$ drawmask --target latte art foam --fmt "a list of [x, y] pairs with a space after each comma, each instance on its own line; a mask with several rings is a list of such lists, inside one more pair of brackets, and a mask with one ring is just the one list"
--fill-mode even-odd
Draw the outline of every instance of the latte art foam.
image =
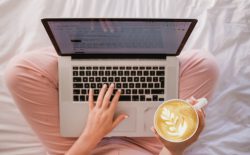
[[159, 111], [157, 114], [157, 125], [161, 135], [165, 137], [167, 139], [171, 141], [182, 141], [190, 137], [196, 131], [198, 119], [196, 113], [193, 108], [189, 104], [175, 101], [175, 102], [165, 104]]

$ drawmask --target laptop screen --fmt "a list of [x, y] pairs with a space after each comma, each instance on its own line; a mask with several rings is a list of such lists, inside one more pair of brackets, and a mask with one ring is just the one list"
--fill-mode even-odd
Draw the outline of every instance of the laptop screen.
[[153, 54], [176, 55], [185, 43], [188, 36], [189, 36], [188, 31], [192, 31], [193, 27], [191, 26], [192, 22], [191, 20], [177, 20], [137, 19], [78, 19], [74, 20], [48, 20], [46, 23], [49, 29], [49, 34], [52, 35], [52, 40], [59, 50], [60, 55], [87, 54]]

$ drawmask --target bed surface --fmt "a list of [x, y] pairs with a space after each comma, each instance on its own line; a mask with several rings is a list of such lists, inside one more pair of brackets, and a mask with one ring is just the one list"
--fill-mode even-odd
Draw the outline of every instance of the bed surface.
[[206, 121], [206, 127], [201, 136], [200, 140], [187, 150], [186, 154], [191, 155], [222, 155], [226, 154], [231, 155], [249, 155], [250, 151], [250, 0], [244, 0], [154, 0], [94, 0], [90, 1], [86, 0], [77, 0], [73, 1], [69, 0], [62, 1], [58, 0], [51, 1], [51, 0], [36, 1], [32, 0], [0, 0], [0, 45], [1, 49], [0, 56], [0, 154], [7, 155], [41, 155], [45, 154], [44, 149], [19, 112], [15, 104], [4, 85], [2, 78], [4, 69], [9, 60], [14, 56], [19, 53], [27, 52], [52, 45], [40, 21], [41, 18], [58, 17], [134, 17], [154, 18], [156, 17], [167, 18], [197, 18], [199, 22], [184, 49], [205, 49], [212, 53], [218, 61], [221, 75], [212, 101], [206, 110], [207, 114]]

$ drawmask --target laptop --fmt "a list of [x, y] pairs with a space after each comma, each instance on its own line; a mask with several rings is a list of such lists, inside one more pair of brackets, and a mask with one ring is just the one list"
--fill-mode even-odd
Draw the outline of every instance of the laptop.
[[59, 104], [60, 134], [64, 137], [78, 137], [82, 132], [86, 123], [88, 114], [88, 91], [91, 87], [94, 91], [94, 98], [96, 99], [103, 84], [108, 84], [115, 83], [115, 91], [120, 88], [122, 92], [115, 116], [122, 112], [130, 115], [107, 136], [119, 136], [142, 137], [153, 136], [150, 127], [153, 126], [153, 119], [154, 113], [158, 106], [165, 100], [178, 98], [179, 76], [179, 63], [177, 57], [182, 50], [197, 22], [197, 19], [170, 19], [118, 18], [45, 18], [42, 22], [54, 47], [59, 55], [58, 63], [59, 85]]

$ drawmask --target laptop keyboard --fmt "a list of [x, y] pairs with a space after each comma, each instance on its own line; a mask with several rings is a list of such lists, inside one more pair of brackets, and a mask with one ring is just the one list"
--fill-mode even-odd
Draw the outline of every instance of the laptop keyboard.
[[91, 87], [94, 91], [94, 100], [98, 100], [97, 99], [100, 89], [105, 84], [110, 85], [111, 83], [115, 83], [115, 88], [112, 97], [114, 96], [115, 92], [119, 89], [121, 89], [120, 101], [164, 101], [164, 95], [165, 67], [163, 66], [104, 66], [73, 66], [73, 101], [76, 102], [88, 101], [88, 91]]

